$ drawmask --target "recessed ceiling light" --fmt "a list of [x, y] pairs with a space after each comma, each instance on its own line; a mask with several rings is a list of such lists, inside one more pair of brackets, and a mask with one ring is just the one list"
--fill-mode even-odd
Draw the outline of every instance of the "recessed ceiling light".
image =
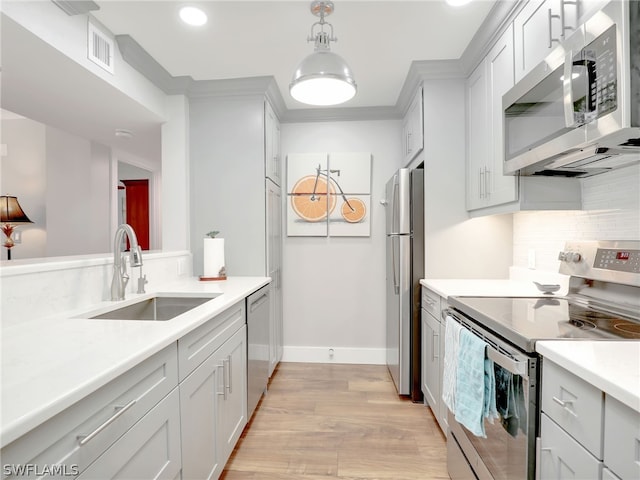
[[446, 3], [452, 6], [456, 7], [465, 5], [471, 2], [473, 0], [446, 0]]
[[190, 6], [180, 8], [179, 15], [182, 20], [189, 25], [196, 26], [200, 26], [204, 25], [207, 21], [207, 16], [204, 11], [196, 7]]

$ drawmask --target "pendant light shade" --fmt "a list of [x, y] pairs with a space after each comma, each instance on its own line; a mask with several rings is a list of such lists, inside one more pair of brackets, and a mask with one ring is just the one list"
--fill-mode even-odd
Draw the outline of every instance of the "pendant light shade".
[[[320, 16], [320, 22], [315, 23], [312, 27], [311, 35], [308, 40], [315, 40], [315, 49], [313, 53], [304, 58], [295, 71], [290, 86], [290, 93], [294, 99], [309, 105], [326, 106], [336, 105], [350, 100], [356, 93], [357, 87], [350, 68], [342, 57], [330, 51], [330, 41], [338, 40], [333, 36], [332, 26], [324, 21], [324, 16], [333, 12], [333, 2], [314, 1], [311, 5], [311, 12], [315, 15]], [[313, 30], [316, 25], [320, 25], [320, 30], [314, 35]], [[331, 27], [331, 34], [323, 30], [326, 25]]]

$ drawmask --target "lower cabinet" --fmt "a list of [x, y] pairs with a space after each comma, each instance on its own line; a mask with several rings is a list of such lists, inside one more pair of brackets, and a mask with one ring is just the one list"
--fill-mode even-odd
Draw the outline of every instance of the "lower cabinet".
[[425, 400], [437, 418], [439, 414], [441, 399], [441, 386], [439, 382], [440, 351], [439, 333], [440, 335], [440, 323], [430, 314], [423, 308], [421, 312], [422, 330], [422, 390]]
[[129, 430], [77, 478], [84, 480], [97, 480], [118, 479], [122, 480], [147, 479], [170, 480], [180, 478], [181, 462], [179, 401], [178, 388], [176, 388]]
[[242, 326], [238, 331], [212, 354], [185, 379], [180, 384], [180, 409], [183, 465], [182, 480], [201, 480], [218, 478], [238, 439], [247, 421], [246, 346], [246, 326]]
[[602, 463], [567, 433], [544, 413], [541, 414], [541, 429], [542, 435], [540, 453], [540, 474], [539, 478], [544, 479], [564, 480], [575, 479], [597, 479], [601, 478]]
[[2, 479], [31, 478], [76, 478], [84, 480], [120, 479], [125, 480], [193, 480], [218, 479], [247, 423], [247, 332], [245, 303], [243, 299], [78, 402], [0, 450], [3, 463]]
[[423, 286], [421, 300], [421, 324], [422, 348], [421, 355], [422, 383], [421, 388], [425, 399], [445, 436], [447, 435], [448, 426], [447, 421], [447, 408], [442, 399], [442, 385], [444, 362], [444, 322], [440, 321], [442, 309], [447, 307], [446, 299], [442, 298], [439, 294]]
[[640, 412], [632, 409], [571, 372], [546, 359], [543, 363], [541, 401], [542, 409], [539, 444], [540, 466], [539, 478], [559, 480], [570, 479], [591, 479], [598, 480], [635, 479], [640, 478], [640, 464], [637, 460], [640, 441]]

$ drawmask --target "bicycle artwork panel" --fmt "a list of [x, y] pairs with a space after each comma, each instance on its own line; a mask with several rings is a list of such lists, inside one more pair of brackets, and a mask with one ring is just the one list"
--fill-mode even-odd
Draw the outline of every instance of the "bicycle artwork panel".
[[367, 153], [319, 153], [317, 154], [288, 154], [287, 171], [287, 235], [292, 236], [370, 236], [371, 166], [371, 155]]

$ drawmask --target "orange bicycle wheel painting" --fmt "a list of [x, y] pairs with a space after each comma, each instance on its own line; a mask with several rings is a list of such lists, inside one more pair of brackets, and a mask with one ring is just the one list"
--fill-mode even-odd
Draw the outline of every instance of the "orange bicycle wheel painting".
[[352, 223], [357, 223], [363, 220], [366, 214], [366, 205], [360, 198], [347, 198], [348, 202], [344, 202], [341, 208], [341, 212], [342, 216], [347, 222]]
[[313, 175], [302, 177], [302, 178], [296, 182], [291, 191], [291, 206], [295, 213], [302, 219], [308, 222], [317, 222], [325, 219], [335, 208], [337, 202], [333, 185], [327, 183], [326, 179]]

